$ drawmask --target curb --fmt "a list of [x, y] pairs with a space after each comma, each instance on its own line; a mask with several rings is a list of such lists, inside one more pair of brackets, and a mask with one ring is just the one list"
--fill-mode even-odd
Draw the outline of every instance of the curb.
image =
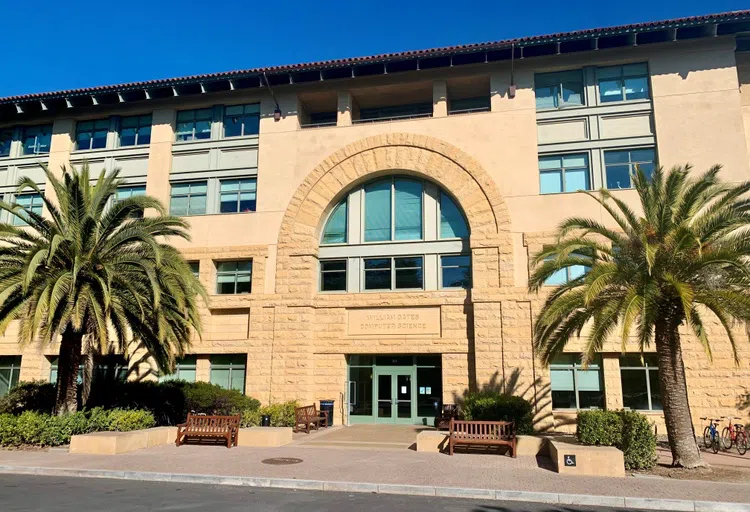
[[614, 496], [605, 496], [484, 489], [345, 482], [254, 477], [126, 471], [0, 465], [0, 474], [17, 474], [45, 476], [116, 479], [123, 480], [204, 484], [286, 489], [406, 495], [499, 500], [553, 504], [613, 507], [633, 509], [702, 512], [750, 512], [750, 503], [712, 502], [706, 501]]

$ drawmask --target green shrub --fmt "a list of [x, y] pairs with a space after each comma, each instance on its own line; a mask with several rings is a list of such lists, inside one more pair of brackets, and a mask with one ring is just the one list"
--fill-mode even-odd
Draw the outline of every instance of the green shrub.
[[626, 469], [651, 469], [656, 463], [657, 458], [656, 451], [656, 436], [652, 426], [649, 422], [647, 417], [636, 412], [628, 411], [622, 411], [618, 414], [621, 416], [623, 425], [621, 450], [623, 451]]
[[621, 445], [622, 437], [623, 423], [619, 414], [615, 411], [599, 410], [579, 411], [577, 418], [577, 429], [576, 434], [579, 442], [586, 445], [617, 446]]
[[183, 422], [189, 412], [224, 415], [238, 414], [250, 410], [257, 410], [260, 406], [260, 402], [235, 390], [227, 390], [206, 382], [189, 382], [176, 380], [161, 382], [113, 382], [106, 385], [93, 386], [87, 407], [102, 407], [106, 409], [143, 409], [151, 411], [158, 425], [173, 425]]
[[0, 414], [0, 446], [17, 446], [22, 444], [22, 439], [17, 426], [18, 417], [10, 414]]
[[108, 430], [111, 431], [125, 432], [150, 428], [154, 426], [156, 422], [151, 412], [143, 410], [125, 410], [116, 409], [108, 411]]
[[271, 427], [293, 427], [295, 418], [295, 408], [299, 406], [297, 401], [290, 401], [281, 403], [270, 404], [259, 409], [249, 409], [242, 412], [241, 427], [260, 426], [263, 415], [270, 415]]
[[462, 407], [463, 416], [467, 420], [504, 421], [514, 421], [517, 434], [528, 434], [533, 433], [533, 406], [529, 401], [517, 396], [505, 394], [494, 391], [480, 391], [482, 392], [471, 393], [467, 396]]
[[54, 416], [32, 411], [27, 411], [19, 415], [0, 414], [0, 446], [17, 446], [23, 444], [45, 446], [57, 446], [69, 443], [72, 435], [101, 431], [129, 431], [150, 428], [156, 423], [153, 416], [149, 411], [137, 410], [121, 410], [117, 409], [109, 411], [100, 408], [89, 411], [81, 411], [76, 413], [60, 416]]
[[577, 419], [577, 437], [580, 443], [588, 445], [615, 446], [623, 452], [624, 460], [626, 469], [648, 469], [654, 466], [656, 462], [656, 438], [653, 429], [646, 416], [634, 411], [614, 411], [593, 410], [589, 411], [579, 411]]
[[8, 413], [17, 415], [27, 411], [34, 411], [48, 413], [53, 410], [55, 403], [55, 385], [51, 383], [39, 381], [34, 381], [30, 382], [23, 382], [14, 387], [4, 396], [0, 398], [0, 414]]

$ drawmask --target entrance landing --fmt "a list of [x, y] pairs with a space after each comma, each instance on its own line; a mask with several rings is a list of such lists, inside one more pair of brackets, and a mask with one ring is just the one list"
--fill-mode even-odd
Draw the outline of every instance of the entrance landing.
[[322, 430], [309, 434], [296, 434], [294, 445], [319, 447], [323, 446], [356, 449], [399, 450], [405, 450], [416, 446], [416, 439], [419, 432], [430, 427], [410, 425], [381, 425], [362, 424], [346, 427], [337, 427], [330, 430]]

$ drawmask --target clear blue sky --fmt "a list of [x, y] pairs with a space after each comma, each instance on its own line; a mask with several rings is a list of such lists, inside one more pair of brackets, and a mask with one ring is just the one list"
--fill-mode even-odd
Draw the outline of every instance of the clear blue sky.
[[538, 0], [534, 1], [410, 0], [352, 0], [348, 1], [278, 0], [141, 1], [37, 0], [30, 2], [7, 0], [1, 3], [3, 60], [0, 70], [0, 97], [6, 96], [257, 67], [313, 61], [496, 40], [750, 8], [749, 2], [724, 0], [631, 0], [624, 2]]

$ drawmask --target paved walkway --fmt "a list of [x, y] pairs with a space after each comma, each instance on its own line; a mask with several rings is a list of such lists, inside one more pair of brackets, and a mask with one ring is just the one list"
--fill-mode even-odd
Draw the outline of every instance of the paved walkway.
[[416, 449], [416, 441], [418, 433], [423, 430], [431, 430], [431, 428], [411, 425], [367, 425], [363, 424], [346, 427], [336, 427], [314, 431], [310, 434], [300, 433], [294, 435], [295, 445], [341, 448], [350, 448], [388, 450]]
[[[730, 450], [726, 451], [720, 450], [716, 455], [711, 451], [702, 449], [702, 455], [706, 463], [712, 466], [717, 466], [745, 469], [750, 470], [750, 451], [744, 456], [740, 456], [734, 447]], [[669, 465], [672, 461], [671, 451], [667, 448], [659, 446], [657, 452], [659, 459], [659, 463]]]
[[[410, 450], [389, 451], [385, 454], [379, 451], [311, 446], [296, 442], [291, 445], [275, 448], [231, 448], [190, 445], [178, 447], [170, 445], [113, 456], [102, 456], [71, 454], [61, 451], [0, 451], [0, 471], [12, 472], [14, 468], [50, 468], [65, 476], [67, 470], [100, 470], [245, 477], [313, 480], [331, 482], [356, 482], [365, 486], [379, 484], [422, 486], [591, 495], [750, 503], [750, 484], [735, 484], [636, 477], [617, 478], [564, 476], [539, 467], [535, 457], [513, 458], [491, 454], [458, 454], [452, 457], [442, 454], [417, 452]], [[272, 458], [297, 458], [303, 461], [293, 465], [270, 465], [262, 462]], [[327, 486], [335, 491], [336, 485]]]

